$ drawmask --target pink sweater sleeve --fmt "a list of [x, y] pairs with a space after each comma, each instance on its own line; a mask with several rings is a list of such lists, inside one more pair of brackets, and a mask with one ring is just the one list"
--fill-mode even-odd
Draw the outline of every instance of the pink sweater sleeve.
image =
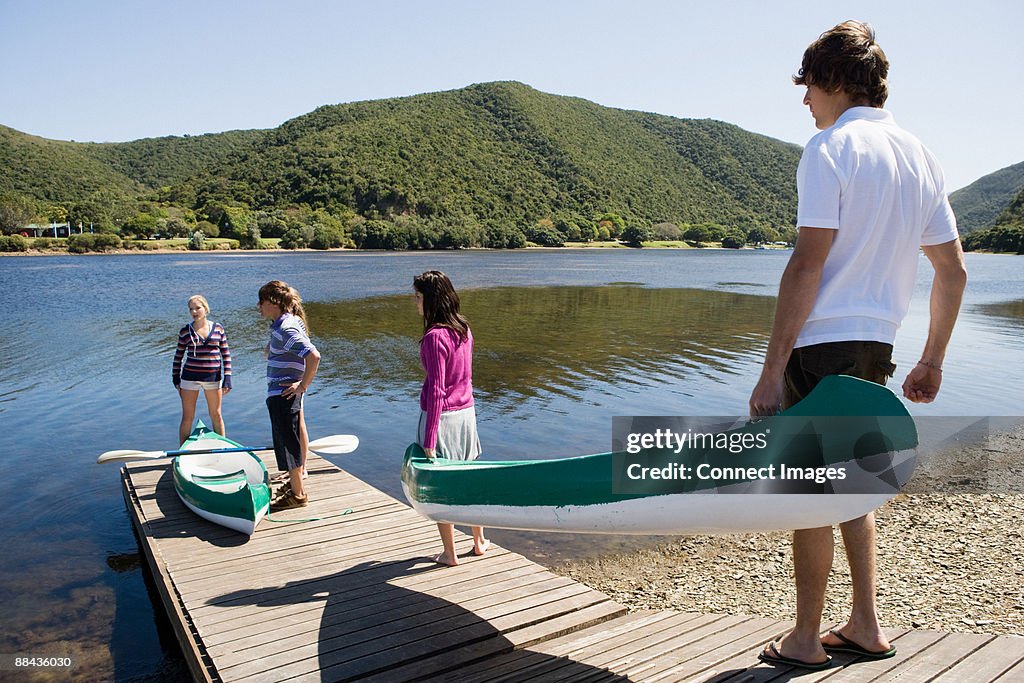
[[452, 350], [444, 343], [447, 339], [445, 334], [429, 333], [424, 336], [420, 348], [420, 356], [426, 375], [422, 392], [422, 401], [426, 415], [426, 421], [423, 448], [435, 448], [440, 417], [444, 404], [447, 367]]

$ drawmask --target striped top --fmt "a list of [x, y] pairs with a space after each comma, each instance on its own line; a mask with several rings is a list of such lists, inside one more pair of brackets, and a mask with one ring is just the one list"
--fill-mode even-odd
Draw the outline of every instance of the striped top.
[[420, 345], [420, 359], [426, 375], [420, 396], [420, 407], [426, 414], [423, 448], [435, 448], [438, 429], [441, 413], [464, 409], [473, 405], [472, 374], [472, 355], [474, 342], [471, 330], [467, 330], [466, 341], [461, 340], [456, 332], [450, 328], [435, 326], [426, 331]]
[[285, 313], [271, 324], [267, 363], [268, 397], [280, 395], [285, 387], [301, 380], [305, 370], [305, 357], [316, 348], [307, 335], [305, 326], [300, 318], [290, 313]]
[[172, 381], [177, 388], [182, 380], [217, 382], [223, 381], [223, 388], [231, 389], [231, 359], [226, 331], [220, 323], [211, 322], [211, 328], [208, 336], [204, 338], [199, 335], [190, 323], [183, 327], [179, 332], [176, 350], [172, 366]]

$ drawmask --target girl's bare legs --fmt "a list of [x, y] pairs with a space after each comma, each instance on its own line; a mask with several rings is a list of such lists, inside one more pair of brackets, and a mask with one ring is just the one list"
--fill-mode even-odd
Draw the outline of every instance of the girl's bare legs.
[[222, 436], [226, 436], [225, 427], [222, 415], [222, 391], [220, 387], [213, 389], [204, 389], [204, 393], [206, 400], [212, 429]]
[[433, 558], [435, 562], [450, 566], [454, 566], [458, 565], [458, 560], [454, 546], [454, 528], [452, 524], [441, 523], [437, 523], [437, 527], [444, 547], [444, 551]]
[[191, 431], [195, 415], [195, 410], [199, 395], [199, 391], [192, 391], [178, 388], [182, 406], [182, 414], [179, 429], [179, 438], [178, 443], [181, 444], [187, 439]]
[[490, 541], [484, 537], [484, 531], [483, 527], [475, 526], [471, 528], [474, 542], [473, 551], [475, 555], [480, 556], [485, 554], [490, 545]]

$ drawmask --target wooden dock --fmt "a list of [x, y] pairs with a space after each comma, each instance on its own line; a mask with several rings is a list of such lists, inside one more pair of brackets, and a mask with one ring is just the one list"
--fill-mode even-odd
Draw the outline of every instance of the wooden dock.
[[308, 486], [312, 502], [309, 507], [271, 515], [250, 538], [204, 521], [185, 508], [175, 495], [167, 460], [128, 465], [122, 471], [125, 498], [147, 561], [194, 678], [198, 681], [447, 681], [452, 682], [587, 681], [690, 681], [739, 683], [788, 680], [842, 682], [876, 681], [974, 683], [1024, 681], [1024, 638], [895, 630], [890, 635], [900, 652], [892, 659], [871, 662], [837, 655], [830, 670], [813, 673], [758, 664], [756, 656], [762, 645], [786, 632], [788, 623], [755, 617], [653, 611], [631, 612], [599, 592], [555, 574], [517, 554], [493, 546], [484, 558], [472, 557], [469, 537], [457, 535], [461, 566], [445, 569], [425, 559], [441, 549], [435, 526], [403, 504], [311, 454]]

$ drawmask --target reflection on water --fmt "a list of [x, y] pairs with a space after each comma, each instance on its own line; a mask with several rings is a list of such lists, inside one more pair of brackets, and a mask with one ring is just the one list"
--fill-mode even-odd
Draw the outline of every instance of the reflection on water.
[[[770, 298], [723, 292], [683, 289], [653, 289], [620, 286], [614, 287], [553, 287], [481, 289], [462, 292], [463, 310], [470, 320], [475, 335], [474, 382], [478, 400], [503, 413], [520, 411], [523, 400], [554, 394], [585, 401], [599, 400], [589, 394], [607, 393], [609, 387], [720, 378], [737, 371], [736, 358], [747, 358], [764, 343], [775, 303]], [[315, 324], [315, 335], [331, 345], [325, 376], [347, 381], [357, 394], [409, 396], [422, 377], [416, 343], [423, 330], [411, 296], [394, 296], [323, 304], [310, 304], [306, 310]]]
[[1024, 325], [1024, 299], [1011, 301], [980, 304], [974, 307], [977, 311], [1004, 329], [1019, 334]]
[[[204, 291], [231, 338], [235, 386], [223, 405], [230, 435], [243, 443], [266, 443], [270, 431], [264, 401], [266, 324], [254, 311], [257, 288], [271, 278], [286, 280], [302, 291], [324, 362], [307, 402], [311, 434], [357, 433], [362, 443], [357, 453], [333, 458], [336, 464], [398, 498], [401, 454], [415, 433], [421, 377], [416, 341], [422, 332], [410, 293], [412, 275], [430, 269], [446, 270], [458, 286], [476, 335], [475, 382], [484, 458], [495, 459], [560, 457], [607, 450], [615, 414], [741, 415], [758, 372], [770, 324], [773, 295], [788, 255], [777, 251], [546, 250], [519, 252], [227, 254], [151, 255], [0, 259], [0, 288], [18, 294], [0, 341], [0, 433], [8, 466], [0, 482], [5, 552], [0, 557], [0, 651], [75, 655], [77, 680], [179, 680], [188, 676], [144, 570], [135, 561], [138, 551], [115, 467], [96, 466], [96, 454], [112, 448], [163, 449], [175, 446], [179, 405], [169, 374], [177, 330], [187, 321], [186, 298]], [[967, 254], [971, 278], [965, 306], [946, 360], [944, 393], [934, 405], [910, 407], [915, 414], [980, 414], [1021, 409], [992, 386], [1017, 387], [1024, 381], [1024, 284], [1018, 259]], [[646, 539], [495, 532], [495, 541], [543, 562], [643, 546]], [[914, 304], [895, 346], [901, 374], [915, 363], [927, 332], [929, 269], [923, 265]]]
[[[612, 416], [626, 414], [742, 414], [753, 374], [766, 342], [774, 307], [773, 298], [728, 292], [687, 289], [652, 289], [630, 286], [470, 288], [459, 293], [476, 338], [473, 381], [485, 459], [530, 459], [562, 457], [609, 450]], [[404, 501], [397, 476], [404, 447], [413, 439], [422, 374], [417, 343], [423, 328], [411, 294], [306, 305], [318, 346], [324, 357], [318, 381], [330, 388], [330, 402], [360, 431], [360, 457], [338, 459], [339, 466]], [[650, 538], [577, 535], [548, 535], [495, 529], [491, 535], [498, 543], [543, 562], [629, 550], [651, 544]]]

